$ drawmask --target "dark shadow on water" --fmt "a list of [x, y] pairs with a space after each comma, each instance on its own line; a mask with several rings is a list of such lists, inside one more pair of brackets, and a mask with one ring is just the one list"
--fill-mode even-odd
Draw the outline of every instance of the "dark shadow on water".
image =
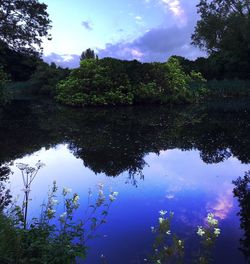
[[250, 163], [250, 109], [247, 102], [239, 103], [219, 102], [196, 106], [184, 106], [172, 108], [159, 106], [149, 107], [89, 108], [82, 110], [62, 107], [48, 102], [15, 101], [0, 113], [0, 164], [35, 152], [43, 147], [50, 148], [63, 143], [67, 144], [70, 151], [78, 158], [82, 159], [84, 165], [96, 173], [104, 173], [109, 176], [116, 176], [127, 170], [133, 179], [135, 175], [140, 174], [146, 164], [144, 158], [149, 153], [159, 154], [160, 151], [173, 149], [190, 150], [195, 149], [199, 150], [201, 158], [205, 163], [219, 163], [234, 155], [243, 163]]

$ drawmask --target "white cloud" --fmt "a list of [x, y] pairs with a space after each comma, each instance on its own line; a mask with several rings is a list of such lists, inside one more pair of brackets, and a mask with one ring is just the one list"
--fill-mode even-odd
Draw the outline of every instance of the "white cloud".
[[135, 20], [142, 20], [142, 17], [141, 16], [137, 16], [136, 15]]
[[187, 23], [187, 20], [185, 12], [181, 4], [180, 0], [160, 0], [160, 3], [164, 5], [167, 11], [170, 11], [174, 16], [180, 20], [181, 24], [182, 25]]
[[139, 59], [143, 57], [144, 55], [142, 52], [137, 49], [131, 49], [131, 54], [134, 58]]

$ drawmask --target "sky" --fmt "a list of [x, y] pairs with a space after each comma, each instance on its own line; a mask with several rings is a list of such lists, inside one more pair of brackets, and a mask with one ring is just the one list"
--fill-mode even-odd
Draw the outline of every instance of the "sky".
[[94, 49], [100, 58], [109, 57], [130, 60], [136, 59], [142, 62], [164, 62], [172, 55], [179, 55], [191, 59], [206, 55], [195, 47], [191, 46], [191, 37], [198, 18], [196, 6], [200, 0], [88, 0], [43, 0], [44, 3], [48, 5], [48, 11], [52, 24], [52, 41], [44, 40], [44, 59], [48, 62], [54, 61], [59, 65], [69, 67], [77, 67], [79, 64], [79, 55], [88, 48]]

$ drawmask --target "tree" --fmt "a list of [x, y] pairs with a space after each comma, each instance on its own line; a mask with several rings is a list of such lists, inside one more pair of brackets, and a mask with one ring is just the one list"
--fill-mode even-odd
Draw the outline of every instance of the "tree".
[[233, 77], [248, 78], [250, 67], [249, 60], [250, 62], [250, 0], [200, 0], [200, 2], [197, 6], [200, 19], [197, 23], [194, 34], [192, 36], [192, 44], [193, 44], [206, 51], [213, 56], [211, 61], [213, 65], [213, 58], [217, 60], [223, 66], [223, 70], [226, 76]]
[[197, 23], [194, 34], [192, 36], [192, 43], [197, 46], [204, 49], [210, 53], [226, 49], [239, 48], [238, 44], [242, 42], [245, 44], [250, 42], [250, 36], [249, 31], [250, 19], [249, 15], [250, 11], [250, 0], [201, 0], [199, 4], [197, 5], [198, 9], [198, 13], [200, 14], [201, 18]]
[[18, 52], [28, 54], [35, 54], [42, 51], [42, 47], [41, 46], [43, 37], [50, 39], [49, 31], [51, 27], [48, 13], [47, 12], [47, 5], [41, 3], [37, 0], [0, 0], [0, 47], [6, 43], [10, 49]]
[[89, 47], [88, 49], [82, 52], [80, 59], [80, 61], [87, 59], [98, 59], [98, 58], [97, 54], [96, 56], [94, 50], [91, 50]]

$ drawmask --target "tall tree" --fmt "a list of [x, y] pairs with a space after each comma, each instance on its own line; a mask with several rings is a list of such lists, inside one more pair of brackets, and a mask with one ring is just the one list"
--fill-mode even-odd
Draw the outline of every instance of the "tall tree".
[[209, 53], [222, 50], [228, 49], [239, 48], [238, 44], [241, 42], [250, 44], [250, 33], [249, 29], [250, 23], [250, 19], [249, 15], [250, 11], [250, 0], [201, 0], [197, 7], [201, 18], [197, 23], [194, 34], [192, 36], [192, 43], [197, 46], [204, 49]]
[[47, 5], [41, 3], [37, 0], [0, 0], [0, 44], [7, 44], [9, 48], [13, 50], [21, 53], [30, 54], [35, 54], [42, 51], [42, 47], [41, 46], [43, 37], [50, 39], [49, 30], [51, 27], [51, 21], [49, 20], [49, 16], [47, 12]]
[[80, 59], [81, 61], [87, 59], [98, 59], [98, 58], [97, 54], [96, 56], [94, 50], [91, 50], [89, 47], [87, 50], [83, 51], [80, 57]]
[[224, 73], [228, 76], [234, 75], [236, 77], [249, 78], [250, 62], [250, 4], [250, 0], [200, 0], [200, 2], [197, 6], [200, 19], [197, 23], [194, 34], [192, 36], [192, 43], [211, 54], [215, 60], [219, 61], [223, 67]]

